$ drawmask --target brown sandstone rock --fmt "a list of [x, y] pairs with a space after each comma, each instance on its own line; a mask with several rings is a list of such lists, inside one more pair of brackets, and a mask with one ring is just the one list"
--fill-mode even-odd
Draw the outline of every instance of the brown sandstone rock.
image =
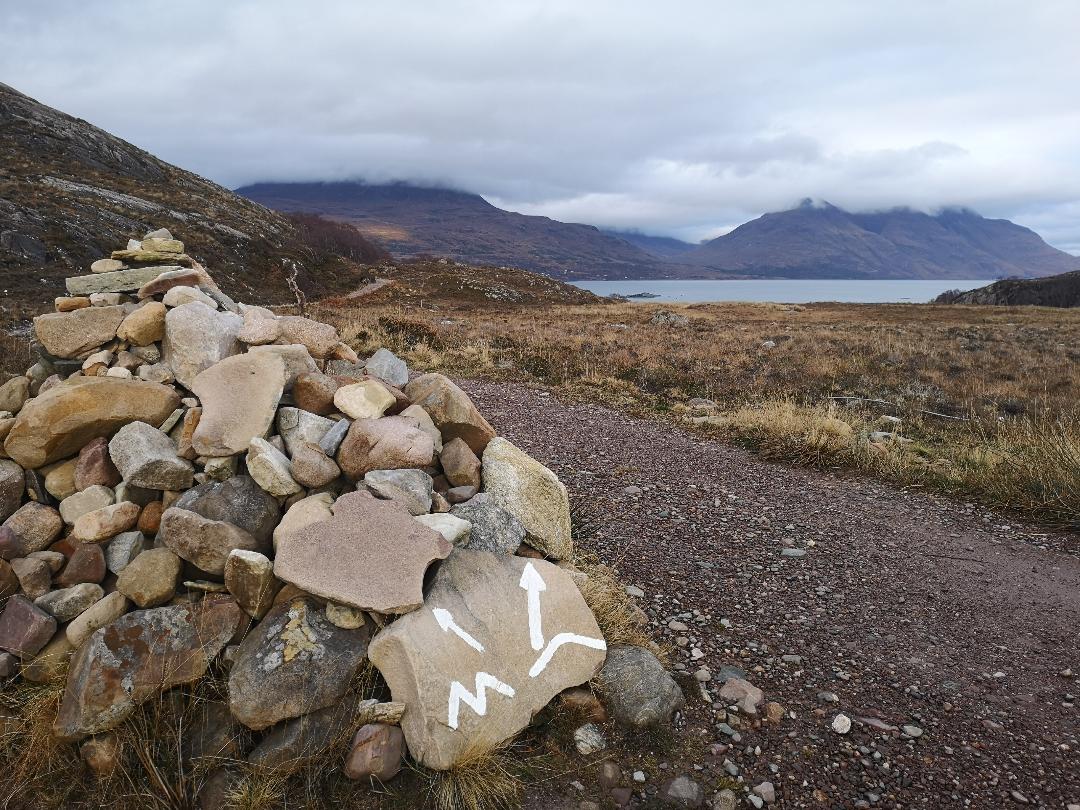
[[11, 561], [11, 569], [18, 579], [19, 585], [23, 593], [27, 598], [35, 600], [49, 591], [51, 583], [51, 570], [49, 565], [45, 560], [30, 558], [19, 558]]
[[419, 376], [405, 387], [405, 393], [411, 402], [425, 410], [441, 433], [444, 441], [461, 437], [477, 455], [482, 454], [488, 442], [496, 435], [494, 430], [478, 411], [465, 392], [442, 374], [433, 373]]
[[9, 560], [18, 557], [23, 557], [33, 552], [47, 549], [60, 534], [63, 528], [63, 521], [57, 509], [35, 502], [30, 501], [20, 507], [2, 524], [13, 532], [13, 543], [0, 545], [0, 554]]
[[201, 602], [133, 612], [94, 632], [79, 648], [71, 663], [67, 686], [53, 729], [59, 740], [71, 741], [115, 728], [143, 702], [165, 689], [196, 680], [204, 675], [210, 662], [236, 632], [243, 615], [233, 600], [209, 596]]
[[343, 771], [348, 778], [356, 780], [374, 778], [381, 782], [387, 782], [400, 772], [405, 746], [404, 736], [400, 728], [385, 724], [366, 724], [358, 730], [352, 741], [350, 750], [346, 758]]
[[55, 584], [61, 587], [67, 587], [81, 583], [102, 583], [106, 573], [106, 565], [104, 551], [100, 545], [85, 544], [78, 547], [67, 562], [63, 569], [55, 579]]
[[285, 385], [285, 365], [281, 358], [272, 354], [247, 353], [225, 359], [201, 372], [191, 384], [191, 390], [201, 399], [203, 411], [192, 438], [192, 446], [198, 455], [214, 457], [227, 456], [246, 451], [252, 438], [263, 437], [272, 423]]
[[286, 344], [303, 344], [308, 350], [313, 358], [324, 359], [333, 351], [340, 339], [336, 330], [333, 326], [299, 316], [285, 316], [277, 318], [280, 328], [280, 335], [278, 342]]
[[160, 501], [153, 501], [142, 508], [137, 523], [137, 529], [144, 534], [150, 537], [154, 537], [158, 532], [163, 511], [163, 503]]
[[481, 483], [481, 461], [462, 438], [455, 438], [445, 444], [439, 456], [446, 477], [451, 485], [457, 487], [479, 487]]
[[440, 770], [449, 768], [471, 751], [496, 747], [523, 729], [535, 714], [563, 690], [589, 681], [604, 664], [606, 645], [593, 616], [569, 574], [546, 562], [458, 549], [436, 572], [423, 606], [388, 625], [374, 638], [368, 653], [390, 687], [394, 700], [407, 704], [401, 725], [412, 756], [424, 765]]
[[327, 375], [317, 372], [315, 373], [303, 373], [298, 375], [293, 387], [293, 397], [297, 407], [309, 412], [324, 416], [334, 413], [337, 409], [334, 403], [334, 396], [340, 385], [335, 379]]
[[353, 422], [338, 451], [337, 461], [343, 472], [352, 480], [359, 480], [367, 473], [374, 470], [395, 469], [418, 469], [430, 466], [434, 458], [434, 444], [430, 435], [413, 426], [406, 417], [385, 417], [380, 419], [364, 419]]
[[281, 584], [273, 575], [273, 563], [264, 555], [257, 552], [240, 549], [233, 549], [226, 560], [224, 571], [225, 586], [243, 610], [254, 618], [261, 619], [271, 607]]
[[311, 442], [301, 442], [294, 445], [292, 453], [292, 475], [296, 482], [306, 487], [315, 489], [328, 485], [339, 477], [341, 471], [333, 459], [328, 458], [318, 445]]
[[415, 521], [406, 509], [395, 502], [377, 500], [363, 491], [345, 494], [334, 503], [332, 520], [314, 523], [280, 538], [274, 568], [277, 577], [324, 598], [364, 610], [390, 614], [399, 614], [414, 610], [423, 602], [422, 585], [425, 571], [434, 560], [447, 558], [453, 547], [441, 535]]
[[20, 410], [30, 396], [30, 380], [24, 376], [17, 376], [0, 385], [0, 411], [7, 411], [14, 414]]
[[34, 319], [34, 331], [42, 346], [54, 357], [69, 359], [84, 356], [96, 348], [112, 340], [116, 335], [117, 329], [126, 315], [126, 309], [122, 306], [107, 306], [86, 308], [64, 313], [59, 312], [40, 315]]
[[98, 778], [107, 779], [115, 773], [122, 764], [123, 745], [115, 734], [105, 733], [94, 737], [84, 742], [79, 748], [79, 755], [89, 768]]
[[166, 306], [158, 301], [152, 301], [141, 306], [125, 317], [117, 330], [116, 336], [134, 346], [145, 346], [163, 340], [165, 333]]
[[76, 520], [72, 530], [71, 537], [73, 541], [83, 543], [103, 543], [121, 533], [132, 529], [135, 525], [141, 509], [137, 504], [125, 501], [98, 509], [83, 515]]
[[155, 383], [106, 377], [84, 378], [70, 379], [29, 401], [18, 416], [3, 445], [7, 454], [24, 468], [35, 469], [72, 455], [93, 439], [109, 437], [122, 426], [134, 421], [144, 421], [153, 425], [160, 424], [179, 404], [179, 395], [171, 388]]
[[260, 544], [250, 533], [230, 523], [206, 519], [197, 513], [173, 506], [163, 513], [158, 534], [158, 542], [203, 571], [216, 576], [223, 575], [227, 558], [233, 549], [258, 550]]
[[141, 552], [122, 570], [117, 579], [117, 590], [141, 608], [156, 607], [164, 604], [173, 598], [182, 566], [180, 558], [168, 548], [155, 548]]

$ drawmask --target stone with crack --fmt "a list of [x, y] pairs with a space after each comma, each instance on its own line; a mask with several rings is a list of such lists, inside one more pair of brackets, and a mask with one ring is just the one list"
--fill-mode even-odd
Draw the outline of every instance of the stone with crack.
[[265, 729], [283, 720], [301, 716], [335, 704], [344, 696], [351, 682], [366, 659], [370, 630], [366, 624], [356, 629], [346, 629], [336, 626], [327, 619], [322, 609], [313, 599], [301, 597], [280, 603], [249, 633], [241, 644], [230, 671], [228, 689], [230, 711], [241, 723], [254, 730]]
[[568, 573], [547, 562], [459, 549], [436, 571], [423, 607], [392, 622], [374, 638], [368, 653], [390, 687], [393, 700], [407, 705], [401, 723], [411, 755], [425, 766], [444, 771], [475, 750], [495, 748], [527, 726], [534, 715], [562, 690], [589, 681], [604, 664], [606, 645], [594, 617]]
[[69, 742], [114, 728], [131, 715], [140, 704], [165, 689], [199, 680], [207, 671], [210, 663], [237, 631], [245, 616], [232, 599], [210, 596], [200, 602], [132, 612], [97, 630], [80, 646], [71, 662], [66, 688], [53, 728], [56, 738]]
[[364, 610], [387, 614], [400, 614], [415, 610], [424, 600], [422, 589], [424, 575], [431, 562], [448, 557], [454, 546], [439, 534], [414, 520], [407, 509], [395, 502], [379, 500], [367, 493], [358, 491], [344, 495], [331, 506], [333, 517], [329, 520], [311, 523], [298, 530], [278, 536], [274, 571], [277, 578], [323, 598]]

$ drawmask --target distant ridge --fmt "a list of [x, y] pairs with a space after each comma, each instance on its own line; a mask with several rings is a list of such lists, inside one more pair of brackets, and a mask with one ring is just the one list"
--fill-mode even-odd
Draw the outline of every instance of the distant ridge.
[[351, 223], [402, 258], [431, 253], [470, 263], [520, 267], [564, 279], [755, 278], [914, 279], [973, 279], [1050, 276], [1080, 268], [1080, 259], [1047, 245], [1035, 232], [1008, 221], [987, 219], [969, 210], [951, 209], [932, 215], [906, 209], [852, 214], [832, 205], [806, 202], [791, 210], [766, 214], [700, 246], [667, 237], [610, 230], [505, 211], [470, 192], [404, 183], [312, 183], [261, 183], [237, 189], [238, 193], [275, 210], [313, 212]]
[[[499, 209], [475, 193], [401, 183], [371, 184], [360, 182], [260, 183], [236, 189], [236, 193], [277, 211], [317, 213], [355, 225], [363, 234], [373, 237], [401, 259], [429, 253], [469, 263], [520, 267], [558, 278], [645, 278], [666, 276], [664, 262], [629, 242], [588, 225], [565, 223], [540, 216], [528, 216]], [[673, 267], [667, 273], [687, 276], [687, 268]]]
[[902, 208], [876, 213], [850, 213], [830, 204], [817, 205], [805, 200], [798, 208], [763, 216], [672, 260], [724, 273], [783, 278], [875, 278], [946, 279], [1047, 276], [1080, 269], [1080, 259], [1047, 245], [1035, 232], [1006, 220], [991, 220], [965, 209], [948, 209], [933, 215]]

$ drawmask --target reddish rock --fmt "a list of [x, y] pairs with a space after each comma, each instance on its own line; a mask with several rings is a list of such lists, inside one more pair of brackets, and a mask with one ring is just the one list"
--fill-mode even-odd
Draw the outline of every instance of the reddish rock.
[[4, 600], [18, 592], [20, 586], [18, 579], [9, 562], [0, 557], [0, 601]]
[[46, 549], [56, 540], [63, 528], [63, 521], [58, 511], [51, 507], [31, 501], [21, 507], [2, 524], [13, 533], [13, 538], [0, 539], [0, 556], [10, 559]]
[[10, 653], [25, 661], [40, 652], [55, 634], [57, 627], [56, 620], [47, 612], [37, 607], [23, 595], [16, 595], [8, 599], [0, 616], [0, 649]]
[[445, 559], [454, 547], [436, 532], [413, 519], [408, 510], [396, 502], [378, 500], [365, 492], [354, 492], [342, 496], [333, 504], [331, 520], [313, 523], [279, 538], [274, 570], [278, 578], [331, 601], [369, 611], [398, 614], [416, 609], [423, 601], [422, 585], [425, 571], [434, 560]]
[[159, 530], [161, 518], [163, 511], [163, 503], [160, 501], [153, 501], [142, 508], [137, 521], [137, 529], [144, 534], [151, 537], [155, 536]]
[[115, 773], [121, 765], [123, 746], [116, 734], [106, 733], [94, 737], [84, 742], [79, 748], [79, 754], [90, 770], [99, 778], [107, 778]]
[[77, 490], [82, 491], [94, 485], [99, 485], [113, 488], [123, 479], [110, 457], [108, 439], [100, 437], [92, 440], [83, 447], [79, 454], [75, 470], [75, 483]]
[[435, 458], [434, 443], [430, 435], [413, 426], [409, 419], [402, 417], [386, 417], [379, 419], [364, 419], [353, 422], [337, 453], [337, 462], [344, 473], [352, 480], [359, 480], [367, 473], [374, 470], [397, 469], [421, 469], [430, 466]]
[[393, 778], [400, 770], [404, 752], [404, 735], [399, 727], [380, 723], [372, 723], [363, 726], [359, 729], [353, 739], [350, 751], [346, 758], [343, 770], [348, 778], [356, 780], [367, 778], [374, 778], [381, 782], [386, 782]]
[[100, 545], [84, 544], [76, 549], [59, 575], [55, 579], [55, 585], [64, 588], [82, 583], [101, 583], [104, 579], [107, 570], [104, 550]]
[[320, 373], [305, 372], [298, 375], [294, 384], [293, 391], [294, 402], [299, 409], [324, 416], [337, 412], [334, 403], [334, 395], [341, 385], [336, 379], [327, 375]]
[[79, 648], [72, 660], [65, 692], [53, 729], [55, 736], [64, 741], [73, 741], [114, 728], [126, 719], [140, 704], [164, 690], [198, 680], [206, 673], [210, 663], [236, 633], [245, 615], [231, 598], [209, 597], [199, 602], [133, 612], [94, 632]]

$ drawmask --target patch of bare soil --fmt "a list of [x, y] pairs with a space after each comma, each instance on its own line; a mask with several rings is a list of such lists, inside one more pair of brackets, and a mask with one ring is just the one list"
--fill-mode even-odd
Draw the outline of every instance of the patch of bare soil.
[[[665, 781], [684, 774], [701, 785], [706, 807], [723, 787], [734, 790], [740, 807], [750, 807], [747, 790], [769, 780], [778, 807], [1069, 808], [1080, 801], [1080, 718], [1075, 697], [1080, 689], [1080, 540], [1074, 535], [1047, 533], [981, 507], [914, 491], [902, 491], [862, 478], [770, 464], [741, 450], [688, 434], [663, 423], [635, 419], [595, 405], [566, 406], [545, 392], [503, 384], [467, 383], [463, 385], [500, 432], [556, 471], [597, 527], [584, 544], [645, 593], [639, 602], [673, 650], [687, 689], [696, 691], [693, 672], [707, 668], [709, 700], [690, 700], [671, 757], [620, 748], [583, 760], [579, 772], [554, 777], [530, 792], [526, 806], [613, 806], [618, 786], [632, 789], [632, 806], [654, 806]], [[736, 667], [786, 711], [778, 725], [735, 713], [716, 696], [727, 667]], [[598, 777], [605, 757], [619, 763], [622, 773], [614, 791]], [[853, 721], [847, 734], [832, 729], [840, 713]]]

